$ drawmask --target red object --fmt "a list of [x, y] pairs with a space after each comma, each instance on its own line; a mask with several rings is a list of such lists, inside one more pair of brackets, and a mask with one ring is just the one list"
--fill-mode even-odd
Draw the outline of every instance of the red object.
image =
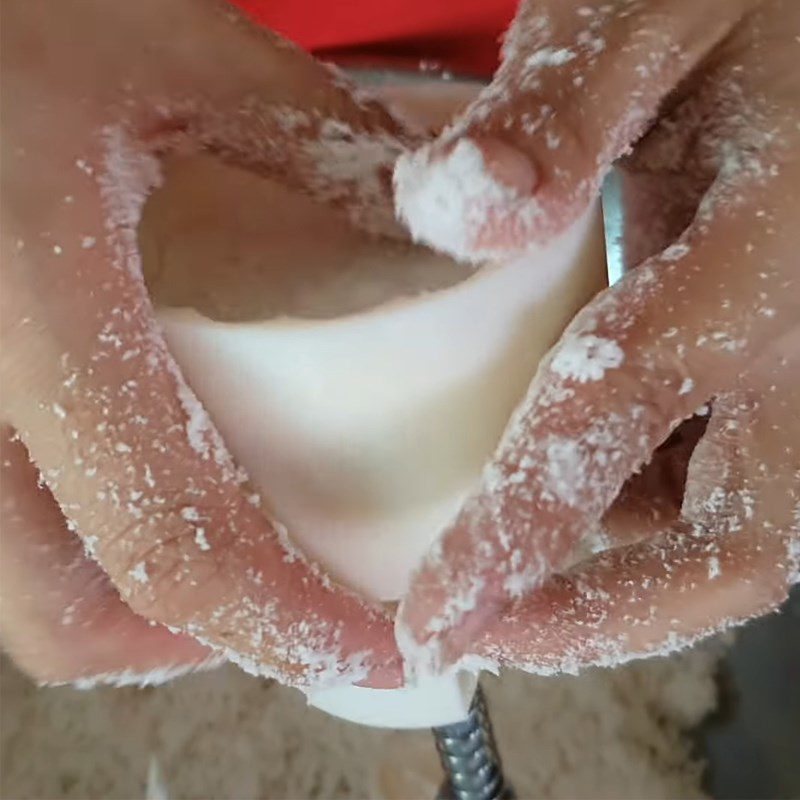
[[489, 76], [497, 65], [500, 38], [516, 11], [517, 0], [232, 0], [256, 21], [274, 30], [320, 57], [335, 61], [392, 64], [418, 68], [420, 60], [460, 74]]

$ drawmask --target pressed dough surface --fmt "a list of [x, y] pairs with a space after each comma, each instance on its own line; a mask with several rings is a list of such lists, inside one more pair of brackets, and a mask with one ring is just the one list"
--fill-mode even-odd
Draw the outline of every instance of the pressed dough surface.
[[338, 212], [315, 203], [298, 191], [220, 163], [205, 155], [172, 160], [163, 185], [148, 202], [140, 231], [145, 276], [171, 350], [186, 377], [277, 521], [287, 526], [290, 537], [342, 581], [380, 600], [394, 600], [404, 592], [408, 575], [473, 486], [543, 355], [572, 315], [604, 284], [602, 229], [594, 212], [546, 251], [512, 263], [475, 270], [407, 243], [378, 239], [354, 230]]
[[[592, 213], [551, 248], [521, 262], [472, 269], [409, 243], [374, 238], [352, 228], [338, 210], [314, 202], [296, 189], [199, 155], [173, 159], [166, 167], [163, 185], [148, 201], [139, 233], [146, 280], [173, 355], [276, 521], [286, 526], [288, 537], [343, 582], [378, 600], [396, 600], [404, 593], [411, 571], [458, 509], [496, 445], [515, 403], [521, 398], [541, 356], [573, 314], [603, 283], [603, 247], [598, 218]], [[472, 691], [445, 677], [425, 694], [422, 689], [374, 695], [355, 689], [313, 696], [310, 702], [345, 718], [391, 727], [425, 728], [463, 718]]]

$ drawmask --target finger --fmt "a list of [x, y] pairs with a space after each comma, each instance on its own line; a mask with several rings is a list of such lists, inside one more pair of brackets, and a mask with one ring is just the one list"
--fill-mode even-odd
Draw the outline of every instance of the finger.
[[616, 164], [625, 216], [622, 247], [624, 264], [630, 269], [675, 241], [691, 222], [703, 196], [713, 182], [720, 165], [724, 162], [723, 143], [737, 139], [750, 141], [746, 149], [758, 151], [758, 140], [768, 134], [770, 124], [753, 120], [754, 98], [769, 98], [760, 111], [768, 116], [790, 115], [788, 121], [776, 124], [776, 131], [795, 117], [796, 97], [800, 88], [789, 63], [794, 61], [792, 34], [800, 30], [800, 5], [783, 0], [774, 0], [761, 5], [718, 50], [714, 57], [693, 74], [687, 83], [687, 90], [675, 91], [661, 107], [658, 118], [632, 152]]
[[[135, 231], [145, 196], [159, 178], [159, 165], [132, 122], [95, 134], [108, 122], [108, 107], [100, 104], [77, 116], [65, 108], [35, 109], [3, 137], [11, 159], [27, 159], [24, 171], [4, 174], [3, 264], [3, 417], [16, 428], [64, 512], [134, 612], [192, 635], [234, 658], [246, 668], [302, 687], [321, 682], [370, 680], [375, 686], [399, 681], [391, 624], [385, 614], [331, 583], [298, 554], [286, 550], [279, 527], [265, 516], [208, 418], [167, 351], [143, 285]], [[206, 141], [224, 142], [243, 160], [271, 164], [260, 146], [264, 132], [262, 116], [238, 115], [232, 140], [214, 131], [215, 113], [204, 116], [201, 102], [195, 120], [187, 129]], [[251, 45], [238, 39], [239, 52], [251, 55], [250, 66], [262, 66]], [[49, 135], [57, 121], [48, 112], [64, 116], [56, 148]], [[181, 74], [188, 91], [201, 76]], [[212, 95], [214, 109], [224, 100], [222, 89]]]
[[525, 401], [517, 411], [482, 482], [417, 573], [398, 617], [398, 636], [408, 661], [428, 670], [458, 658], [471, 638], [495, 617], [506, 602], [541, 583], [548, 573], [562, 569], [580, 538], [594, 529], [626, 480], [681, 421], [715, 393], [731, 385], [736, 377], [769, 343], [799, 322], [798, 277], [793, 266], [793, 216], [798, 205], [798, 164], [785, 152], [762, 155], [781, 160], [780, 176], [732, 187], [725, 182], [713, 214], [701, 215], [680, 243], [626, 276], [582, 311], [540, 367]]
[[636, 657], [668, 652], [777, 607], [800, 576], [800, 418], [795, 411], [800, 405], [800, 331], [800, 326], [774, 344], [738, 382], [736, 388], [718, 398], [704, 436], [692, 454], [684, 510], [691, 524], [674, 522], [671, 532], [657, 539], [602, 556], [563, 577], [551, 578], [542, 589], [516, 603], [481, 640], [480, 653], [536, 671], [572, 671], [594, 664], [613, 665]]
[[[8, 40], [21, 42], [3, 49], [5, 127], [25, 123], [19, 140], [32, 136], [31, 143], [50, 137], [56, 120], [64, 137], [82, 140], [74, 155], [86, 169], [98, 169], [104, 155], [101, 139], [133, 133], [156, 147], [160, 139], [165, 147], [187, 137], [244, 166], [286, 180], [324, 200], [343, 205], [354, 221], [378, 232], [398, 235], [391, 194], [391, 168], [404, 144], [416, 141], [380, 103], [355, 89], [347, 79], [273, 33], [251, 25], [227, 3], [216, 0], [173, 0], [168, 6], [156, 0], [145, 0], [109, 14], [106, 0], [92, 0], [71, 5], [72, 26], [65, 28], [47, 0], [35, 0], [3, 9]], [[10, 113], [31, 96], [50, 98], [48, 103], [37, 103], [26, 118]], [[33, 148], [14, 149], [14, 161]], [[114, 78], [108, 82], [98, 71], [98, 64]], [[63, 71], [63, 59], [70, 58], [70, 71]], [[31, 51], [40, 55], [32, 68]]]
[[707, 417], [695, 416], [685, 422], [658, 448], [650, 461], [626, 481], [617, 497], [602, 518], [601, 537], [602, 549], [627, 545], [659, 535], [679, 520], [683, 501], [687, 470], [693, 451], [706, 429]]
[[777, 608], [788, 594], [788, 587], [800, 580], [800, 532], [743, 532], [734, 536], [687, 529], [674, 531], [660, 538], [599, 556], [580, 571], [549, 580], [541, 589], [515, 603], [474, 644], [477, 653], [498, 663], [541, 674], [574, 673], [588, 666], [615, 666], [637, 658], [669, 653], [689, 646], [707, 636]]
[[0, 444], [2, 499], [0, 510], [2, 528], [0, 568], [0, 637], [6, 650], [23, 670], [42, 683], [82, 682], [153, 683], [200, 668], [206, 668], [221, 663], [218, 657], [190, 637], [172, 634], [163, 627], [151, 625], [128, 609], [98, 565], [86, 557], [80, 539], [66, 528], [64, 517], [49, 491], [38, 484], [39, 475], [20, 442], [12, 440], [10, 431], [3, 429]]
[[[395, 219], [391, 177], [396, 157], [408, 146], [419, 143], [418, 138], [380, 102], [358, 88], [344, 73], [324, 64], [267, 29], [254, 26], [241, 15], [235, 14], [227, 3], [203, 36], [206, 68], [201, 76], [192, 57], [191, 84], [171, 86], [171, 96], [162, 104], [155, 98], [145, 98], [147, 112], [152, 115], [153, 134], [180, 130], [215, 153], [249, 169], [284, 180], [324, 202], [342, 207], [352, 223], [373, 233], [406, 239], [406, 232]], [[219, 68], [222, 61], [237, 70], [234, 76]], [[196, 94], [202, 84], [206, 98]]]
[[619, 493], [603, 516], [597, 530], [587, 532], [573, 551], [567, 565], [570, 568], [591, 558], [594, 554], [629, 545], [658, 536], [678, 522], [680, 518], [689, 461], [698, 440], [703, 434], [707, 421], [706, 416], [695, 416], [680, 425], [656, 451], [650, 461], [626, 480]]
[[800, 405], [800, 323], [769, 347], [766, 353], [748, 369], [733, 389], [718, 396], [705, 434], [692, 455], [687, 474], [686, 490], [682, 505], [682, 516], [692, 523], [734, 534], [746, 528], [797, 529], [800, 524], [800, 414], [796, 413]]
[[608, 167], [639, 138], [656, 113], [662, 100], [732, 30], [752, 1], [728, 0], [633, 3], [567, 2], [524, 2], [504, 45], [504, 61], [492, 83], [438, 141], [400, 159], [394, 174], [397, 206], [414, 237], [466, 261], [507, 256], [511, 252], [548, 241], [577, 219], [596, 194]]

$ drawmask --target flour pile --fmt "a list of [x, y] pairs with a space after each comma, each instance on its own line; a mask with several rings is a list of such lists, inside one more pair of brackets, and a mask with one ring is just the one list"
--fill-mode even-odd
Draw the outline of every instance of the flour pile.
[[[156, 758], [166, 791], [173, 800], [188, 798], [406, 798], [433, 797], [439, 774], [430, 737], [426, 732], [400, 733], [364, 728], [339, 721], [306, 706], [300, 693], [248, 676], [232, 667], [184, 678], [160, 688], [80, 691], [69, 688], [37, 689], [5, 661], [0, 675], [1, 725], [0, 798], [143, 798], [151, 759]], [[713, 676], [718, 654], [707, 646], [682, 655], [632, 664], [614, 671], [594, 670], [577, 677], [540, 678], [513, 672], [484, 680], [506, 769], [521, 798], [692, 798], [704, 796], [700, 788], [702, 765], [692, 757], [686, 732], [717, 705]]]

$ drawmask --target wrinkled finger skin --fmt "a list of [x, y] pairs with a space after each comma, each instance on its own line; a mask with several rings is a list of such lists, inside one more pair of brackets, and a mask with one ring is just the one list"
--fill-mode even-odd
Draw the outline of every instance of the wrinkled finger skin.
[[249, 27], [222, 3], [150, 0], [125, 5], [98, 0], [54, 4], [45, 0], [14, 0], [2, 3], [2, 332], [0, 420], [16, 430], [69, 523], [130, 608], [139, 615], [192, 636], [254, 671], [300, 686], [336, 680], [392, 684], [400, 678], [390, 619], [328, 580], [285, 546], [167, 351], [143, 285], [135, 232], [142, 203], [160, 179], [159, 155], [175, 147], [206, 147], [240, 164], [302, 185], [380, 229], [391, 215], [388, 172], [376, 174], [369, 198], [362, 196], [358, 174], [327, 183], [315, 160], [320, 150], [304, 146], [326, 129], [341, 144], [363, 137], [385, 149], [389, 165], [402, 143], [402, 132], [385, 111], [356, 99], [328, 70], [275, 37]]
[[[779, 1], [751, 4], [718, 44], [714, 42], [663, 107], [663, 114], [627, 162], [639, 195], [651, 199], [650, 209], [658, 212], [658, 179], [686, 175], [694, 207], [678, 202], [669, 208], [666, 223], [627, 248], [648, 258], [581, 312], [543, 363], [481, 483], [419, 570], [398, 615], [397, 634], [411, 673], [435, 670], [455, 661], [491, 631], [510, 603], [521, 603], [567, 564], [581, 537], [598, 530], [627, 479], [651, 459], [654, 450], [701, 405], [732, 390], [741, 376], [775, 344], [797, 334], [800, 323], [800, 273], [797, 260], [800, 210], [800, 77], [790, 67], [800, 29], [800, 6]], [[683, 5], [643, 2], [614, 5], [653, 18]], [[771, 570], [764, 566], [764, 579], [777, 603], [792, 570]], [[574, 115], [578, 99], [562, 94], [553, 116]], [[698, 630], [723, 623], [722, 609], [694, 621]], [[774, 545], [782, 554], [794, 540], [795, 528], [777, 525], [784, 539]], [[476, 125], [495, 124], [490, 91]], [[529, 58], [558, 44], [542, 34]], [[723, 532], [721, 519], [703, 521], [709, 536]], [[541, 144], [538, 128], [523, 143], [531, 152]], [[794, 501], [786, 490], [774, 501], [785, 511]], [[688, 561], [677, 544], [658, 552]], [[497, 229], [499, 237], [514, 251], [521, 242]], [[557, 181], [535, 189], [562, 197]], [[611, 560], [604, 568], [611, 577], [626, 567]], [[626, 15], [622, 26], [630, 38], [638, 29]], [[650, 221], [634, 209], [635, 222], [643, 229]], [[598, 157], [593, 168], [601, 175], [606, 162]], [[770, 461], [772, 477], [786, 465]], [[614, 156], [635, 144], [627, 137]], [[546, 604], [565, 614], [566, 594], [562, 604]], [[696, 3], [708, 14], [715, 3]], [[769, 606], [753, 601], [752, 613]], [[662, 97], [671, 85], [660, 86]]]
[[155, 683], [167, 677], [220, 663], [214, 653], [188, 636], [175, 635], [133, 613], [96, 563], [86, 557], [80, 538], [67, 529], [63, 515], [48, 489], [40, 485], [38, 469], [30, 462], [25, 447], [6, 429], [0, 439], [0, 640], [4, 648], [22, 669], [43, 683]]

